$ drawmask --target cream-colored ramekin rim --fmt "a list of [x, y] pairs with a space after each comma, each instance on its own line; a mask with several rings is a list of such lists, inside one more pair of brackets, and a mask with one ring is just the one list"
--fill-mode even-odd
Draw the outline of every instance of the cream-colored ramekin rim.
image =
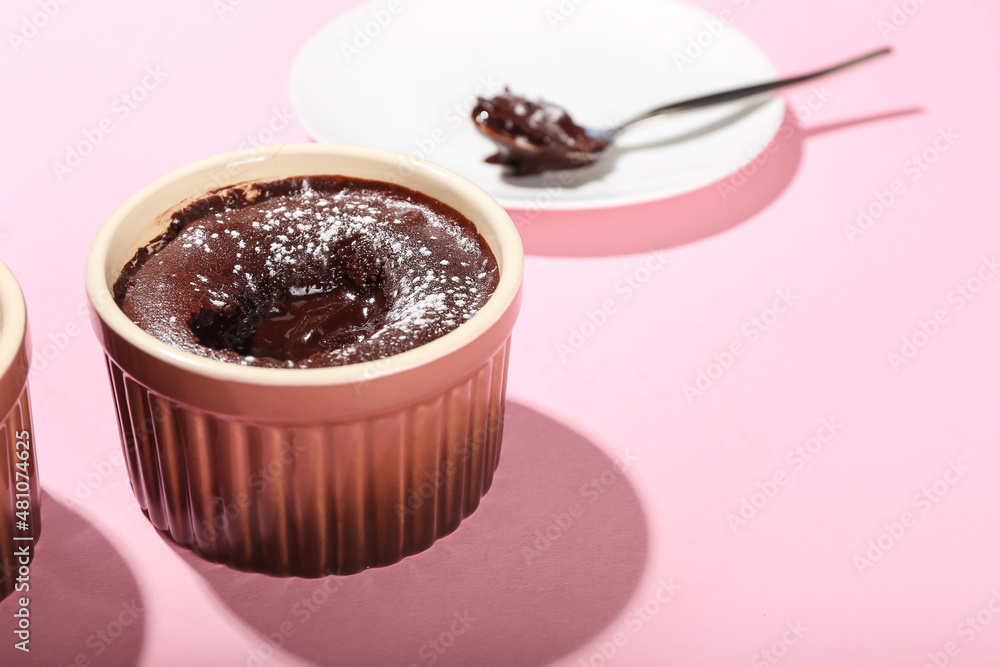
[[[468, 179], [438, 165], [403, 154], [376, 148], [336, 144], [287, 144], [256, 148], [248, 160], [247, 151], [238, 151], [207, 158], [176, 170], [141, 189], [122, 204], [103, 224], [91, 245], [86, 266], [86, 287], [92, 307], [102, 322], [125, 341], [162, 361], [189, 372], [219, 380], [243, 384], [271, 386], [324, 386], [353, 384], [372, 379], [372, 363], [379, 377], [394, 375], [435, 361], [473, 341], [491, 328], [517, 300], [523, 272], [523, 249], [517, 229], [507, 212], [487, 193]], [[333, 155], [377, 163], [401, 175], [403, 168], [421, 177], [445, 181], [457, 189], [465, 200], [485, 210], [495, 226], [502, 259], [498, 286], [483, 308], [456, 329], [433, 341], [396, 355], [375, 361], [325, 368], [297, 369], [251, 367], [210, 359], [177, 349], [147, 333], [128, 318], [116, 304], [107, 281], [110, 243], [136, 207], [153, 193], [198, 175], [208, 176], [229, 166], [272, 159], [279, 153], [286, 157], [296, 154]], [[419, 185], [409, 183], [413, 178], [401, 178], [395, 183], [420, 191]], [[242, 183], [244, 178], [216, 186], [221, 188]], [[274, 178], [306, 175], [298, 173], [288, 173]], [[444, 202], [461, 210], [456, 201]], [[338, 175], [353, 176], [350, 172], [341, 171]], [[116, 275], [121, 266], [112, 268]]]
[[7, 266], [0, 262], [0, 377], [6, 376], [15, 360], [18, 356], [25, 341], [27, 319], [25, 301], [18, 282]]

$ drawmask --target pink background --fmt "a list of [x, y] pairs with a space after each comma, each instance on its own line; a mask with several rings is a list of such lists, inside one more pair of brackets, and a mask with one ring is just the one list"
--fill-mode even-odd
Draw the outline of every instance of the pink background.
[[[206, 563], [165, 541], [140, 514], [125, 476], [102, 356], [87, 322], [82, 276], [87, 246], [104, 218], [137, 188], [187, 162], [236, 148], [272, 124], [275, 143], [309, 138], [290, 115], [286, 78], [297, 50], [316, 29], [354, 4], [346, 0], [267, 3], [256, 0], [186, 0], [168, 3], [68, 2], [26, 43], [12, 46], [9, 35], [50, 0], [7, 0], [0, 12], [5, 159], [1, 163], [0, 257], [18, 276], [27, 298], [36, 356], [31, 383], [44, 496], [43, 535], [32, 570], [33, 651], [29, 662], [11, 649], [12, 600], [0, 604], [0, 664], [121, 665], [429, 665], [731, 665], [994, 665], [1000, 663], [1000, 452], [998, 448], [1000, 285], [988, 263], [1000, 253], [995, 196], [1000, 6], [992, 2], [697, 0], [708, 11], [728, 9], [783, 73], [793, 73], [889, 42], [897, 55], [829, 82], [825, 101], [802, 89], [789, 93], [789, 125], [766, 162], [730, 193], [714, 186], [671, 201], [581, 214], [518, 215], [527, 251], [525, 299], [511, 357], [506, 440], [498, 480], [478, 511], [457, 533], [395, 567], [325, 581], [275, 580]], [[108, 117], [113, 129], [76, 168], [58, 178], [52, 166]], [[148, 67], [163, 73], [127, 118], [116, 99], [142, 83]], [[862, 235], [847, 234], [861, 207], [877, 211], [896, 180], [897, 195]], [[878, 27], [904, 6], [915, 12], [887, 36]], [[922, 345], [910, 362], [893, 366], [905, 337]], [[790, 295], [783, 313], [768, 312], [780, 294]], [[912, 158], [926, 153], [935, 162], [915, 171]], [[564, 512], [576, 502], [584, 509], [568, 526]], [[702, 395], [684, 395], [703, 370]], [[965, 284], [979, 291], [969, 300], [955, 290]], [[794, 451], [812, 444], [808, 462]], [[596, 316], [609, 299], [614, 313]], [[276, 652], [264, 635], [281, 638]], [[744, 353], [725, 357], [735, 342]]]

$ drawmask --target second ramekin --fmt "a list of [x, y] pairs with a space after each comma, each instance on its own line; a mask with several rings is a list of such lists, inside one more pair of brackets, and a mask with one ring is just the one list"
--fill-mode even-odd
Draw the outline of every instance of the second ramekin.
[[0, 600], [16, 590], [24, 592], [30, 584], [29, 568], [40, 531], [40, 491], [36, 468], [35, 444], [30, 411], [28, 385], [30, 350], [25, 302], [18, 283], [7, 267], [0, 262], [0, 416], [0, 551]]
[[[450, 171], [397, 153], [361, 147], [310, 144], [277, 146], [218, 156], [181, 169], [151, 184], [124, 203], [104, 224], [91, 246], [86, 278], [94, 328], [104, 347], [131, 482], [138, 502], [156, 527], [204, 557], [245, 570], [308, 577], [352, 573], [368, 567], [388, 565], [425, 549], [473, 512], [492, 481], [500, 450], [510, 335], [519, 309], [523, 256], [519, 235], [506, 212], [480, 188]], [[500, 281], [492, 297], [475, 316], [442, 338], [379, 361], [322, 369], [266, 369], [219, 362], [176, 350], [136, 327], [113, 302], [111, 288], [127, 261], [168, 227], [169, 213], [215, 190], [240, 184], [311, 174], [334, 174], [389, 182], [420, 191], [457, 209], [475, 224], [499, 262]]]

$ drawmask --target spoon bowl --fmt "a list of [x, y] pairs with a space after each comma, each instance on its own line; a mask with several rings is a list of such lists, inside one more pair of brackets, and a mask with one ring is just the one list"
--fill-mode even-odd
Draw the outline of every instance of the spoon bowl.
[[617, 138], [630, 127], [652, 118], [733, 102], [817, 79], [891, 53], [891, 47], [885, 47], [822, 69], [793, 77], [733, 89], [672, 103], [652, 109], [631, 118], [615, 127], [601, 129], [587, 128], [577, 125], [563, 108], [542, 100], [534, 101], [512, 94], [507, 88], [501, 95], [488, 99], [481, 98], [471, 114], [477, 130], [496, 144], [497, 153], [487, 158], [487, 162], [506, 166], [511, 174], [517, 176], [536, 174], [549, 170], [582, 168], [597, 162]]

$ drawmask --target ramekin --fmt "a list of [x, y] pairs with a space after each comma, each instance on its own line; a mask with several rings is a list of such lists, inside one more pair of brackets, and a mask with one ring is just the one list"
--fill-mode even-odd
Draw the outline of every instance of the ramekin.
[[[463, 177], [430, 163], [390, 151], [354, 146], [303, 144], [253, 149], [203, 160], [162, 177], [130, 198], [105, 222], [93, 242], [85, 271], [94, 329], [104, 348], [131, 484], [139, 504], [154, 526], [205, 558], [240, 569], [282, 576], [320, 577], [388, 565], [428, 548], [472, 513], [491, 484], [500, 451], [510, 336], [520, 305], [524, 249], [510, 217], [488, 194]], [[167, 228], [171, 211], [220, 188], [299, 175], [333, 174], [389, 182], [425, 193], [455, 208], [475, 224], [499, 262], [500, 278], [495, 292], [479, 312], [452, 332], [423, 346], [377, 361], [320, 369], [276, 369], [240, 366], [179, 351], [141, 330], [115, 305], [111, 289], [127, 261]]]
[[36, 467], [35, 444], [30, 411], [28, 385], [30, 349], [25, 302], [17, 281], [8, 268], [0, 262], [0, 412], [3, 416], [0, 426], [0, 600], [14, 591], [20, 577], [24, 583], [30, 583], [30, 576], [25, 576], [40, 532], [40, 492]]

